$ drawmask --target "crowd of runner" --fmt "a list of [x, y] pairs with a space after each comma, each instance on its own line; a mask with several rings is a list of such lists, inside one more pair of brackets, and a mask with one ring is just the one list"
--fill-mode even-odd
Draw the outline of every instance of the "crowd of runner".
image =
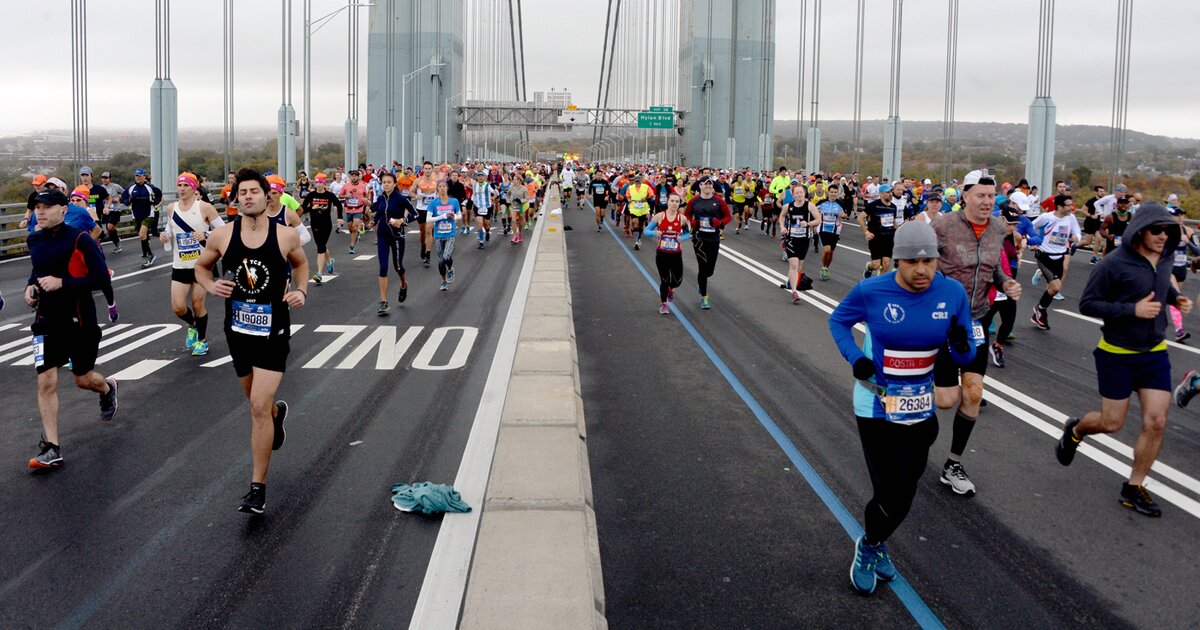
[[[99, 394], [102, 421], [114, 420], [119, 383], [94, 371], [101, 334], [92, 293], [103, 292], [111, 322], [119, 317], [105, 256], [120, 254], [121, 203], [133, 215], [145, 268], [156, 264], [154, 236], [171, 259], [170, 306], [186, 326], [185, 348], [197, 357], [208, 353], [208, 295], [223, 300], [225, 338], [252, 415], [252, 484], [238, 509], [262, 514], [270, 456], [283, 445], [288, 404], [276, 398], [290, 349], [290, 310], [305, 306], [310, 278], [318, 286], [335, 272], [335, 247], [353, 255], [373, 236], [378, 260], [379, 316], [390, 312], [390, 273], [398, 275], [397, 303], [406, 303], [410, 280], [404, 261], [409, 236], [417, 243], [422, 267], [437, 266], [440, 291], [455, 283], [455, 245], [461, 237], [486, 250], [495, 234], [520, 247], [547, 196], [586, 213], [588, 224], [629, 238], [635, 251], [652, 244], [660, 282], [657, 310], [667, 316], [687, 275], [684, 243], [691, 241], [700, 309], [710, 309], [722, 241], [748, 234], [778, 240], [789, 269], [783, 287], [794, 304], [815, 284], [803, 268], [810, 249], [820, 259], [817, 280], [828, 281], [843, 228], [856, 226], [866, 238], [869, 258], [856, 285], [831, 314], [828, 328], [854, 376], [853, 408], [874, 492], [864, 511], [865, 535], [856, 541], [850, 580], [864, 594], [897, 576], [885, 543], [907, 515], [938, 431], [937, 409], [953, 409], [952, 437], [939, 480], [957, 495], [970, 496], [977, 490], [961, 462], [984, 401], [984, 376], [990, 364], [1003, 369], [1023, 291], [1019, 262], [1035, 265], [1030, 322], [1044, 332], [1076, 250], [1083, 249], [1093, 269], [1078, 302], [1081, 314], [1104, 320], [1095, 352], [1100, 408], [1066, 422], [1055, 456], [1066, 467], [1086, 436], [1119, 431], [1137, 392], [1143, 419], [1130, 477], [1118, 493], [1121, 504], [1151, 517], [1162, 511], [1142, 484], [1160, 449], [1170, 402], [1183, 406], [1200, 390], [1200, 373], [1191, 372], [1173, 389], [1166, 340], [1168, 324], [1177, 343], [1190, 337], [1182, 321], [1193, 305], [1181, 289], [1200, 243], [1173, 195], [1160, 203], [1119, 187], [1111, 193], [1097, 185], [1080, 207], [1065, 181], [1044, 197], [1025, 181], [998, 184], [990, 171], [976, 170], [948, 182], [904, 178], [892, 180], [848, 174], [600, 164], [426, 163], [416, 167], [338, 169], [300, 176], [291, 188], [281, 177], [246, 168], [230, 174], [215, 200], [197, 175], [182, 172], [175, 179], [175, 201], [163, 204], [163, 194], [140, 169], [128, 189], [84, 167], [74, 188], [57, 178], [35, 177], [25, 219], [32, 269], [24, 299], [36, 312], [32, 329], [43, 437], [29, 467], [37, 471], [63, 465], [58, 426], [57, 367], [69, 367], [79, 387]], [[852, 332], [861, 323], [867, 331], [860, 344]], [[311, 269], [306, 246], [316, 249]]]

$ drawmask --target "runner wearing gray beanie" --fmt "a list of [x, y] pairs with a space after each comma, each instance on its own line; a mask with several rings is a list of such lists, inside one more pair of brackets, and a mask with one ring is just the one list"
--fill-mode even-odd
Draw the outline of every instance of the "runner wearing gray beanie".
[[894, 233], [893, 260], [908, 260], [939, 257], [937, 236], [934, 230], [928, 223], [915, 222], [906, 222]]

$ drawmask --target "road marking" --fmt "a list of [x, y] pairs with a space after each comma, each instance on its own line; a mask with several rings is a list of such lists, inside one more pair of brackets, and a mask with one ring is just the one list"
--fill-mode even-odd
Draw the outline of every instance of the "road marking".
[[[329, 275], [325, 274], [320, 274], [321, 279], [323, 283], [328, 282], [339, 277], [340, 274], [333, 274]], [[314, 279], [310, 278], [308, 283], [312, 284], [316, 282]]]
[[302, 367], [308, 369], [321, 368], [350, 342], [358, 333], [368, 327], [364, 325], [320, 325], [314, 331], [318, 333], [329, 332], [341, 333], [337, 338]]
[[[1070, 316], [1074, 318], [1086, 321], [1099, 325], [1103, 325], [1103, 320], [1087, 316], [1067, 310], [1055, 307], [1054, 312]], [[1195, 348], [1184, 344], [1169, 340], [1165, 340], [1168, 346], [1200, 355], [1200, 349]]]
[[[442, 327], [435, 329], [414, 360], [413, 369], [437, 371], [459, 369], [465, 365], [478, 334], [478, 329], [473, 327], [458, 326], [454, 327]], [[450, 331], [461, 331], [461, 336], [450, 359], [444, 365], [436, 366], [431, 363], [435, 354]]]
[[[174, 332], [182, 327], [178, 324], [158, 324], [138, 327], [126, 333], [137, 339], [132, 343], [124, 345], [118, 349], [98, 357], [96, 363], [101, 364], [123, 355], [133, 350]], [[159, 329], [153, 333], [153, 329]]]
[[358, 261], [363, 261], [375, 259], [375, 255], [359, 255], [352, 259]]
[[396, 338], [397, 326], [380, 326], [351, 352], [347, 356], [342, 362], [337, 365], [337, 369], [352, 369], [374, 348], [378, 347], [375, 369], [389, 370], [394, 369], [423, 330], [423, 326], [410, 326], [398, 340]]
[[[1068, 419], [1067, 415], [1048, 406], [989, 376], [984, 376], [986, 385], [1018, 400], [1056, 422], [1049, 422], [1026, 412], [1010, 402], [998, 406], [1017, 418], [1057, 440], [1061, 435], [1063, 423]], [[774, 284], [778, 280], [786, 281], [786, 277], [726, 246], [721, 246], [720, 253], [728, 253], [731, 261]], [[1200, 519], [1200, 503], [1157, 480], [1152, 484], [1160, 496]], [[1152, 467], [1152, 471], [1190, 491], [1200, 494], [1200, 481], [1175, 468], [1157, 460]], [[1119, 462], [1097, 448], [1091, 447], [1078, 451], [1104, 466], [1128, 478], [1131, 466]], [[1089, 437], [1091, 441], [1131, 460], [1133, 456], [1133, 449], [1108, 435], [1098, 434]], [[1061, 309], [1054, 310], [1095, 323], [1101, 323], [1099, 320]], [[837, 301], [813, 291], [801, 292], [802, 299], [810, 292], [837, 305]], [[826, 313], [832, 313], [833, 308], [808, 300]], [[985, 397], [990, 401], [999, 397], [985, 388]], [[1187, 346], [1180, 346], [1188, 350], [1197, 351]]]
[[[688, 319], [676, 306], [670, 309], [696, 343], [751, 411], [849, 536], [853, 540], [864, 534], [864, 530], [820, 475], [803, 456], [793, 443]], [[944, 628], [943, 624], [900, 573], [894, 580], [887, 583], [919, 625], [923, 628]], [[658, 284], [611, 227], [606, 222], [605, 227], [641, 273], [657, 294]], [[750, 267], [731, 257], [736, 262], [749, 269]]]
[[[25, 337], [8, 343], [0, 345], [0, 351], [23, 346], [19, 349], [0, 356], [0, 363], [4, 363], [10, 360], [29, 354], [28, 362], [18, 361], [12, 365], [33, 365], [32, 348], [32, 337]], [[130, 327], [130, 324], [116, 324], [102, 329], [102, 336], [101, 348], [105, 345], [105, 339], [110, 344], [126, 337], [120, 336], [113, 338], [108, 336], [116, 331]], [[22, 331], [26, 331], [23, 327]]]
[[137, 363], [120, 371], [110, 375], [110, 377], [122, 382], [126, 381], [139, 380], [168, 365], [177, 359], [145, 359]]
[[136, 276], [158, 270], [168, 268], [173, 264], [169, 262], [157, 265], [136, 271], [120, 275], [116, 275], [111, 278], [112, 281], [120, 280], [126, 278]]
[[2, 332], [14, 328], [21, 326], [19, 323], [11, 323], [0, 326], [0, 332]]
[[476, 539], [506, 396], [540, 239], [548, 224], [542, 222], [534, 233], [523, 262], [493, 357], [491, 365], [454, 484], [464, 501], [477, 508], [465, 514], [447, 515], [442, 521], [410, 623], [410, 630], [453, 628], [457, 627]]
[[[231, 355], [227, 355], [223, 357], [200, 365], [199, 367], [209, 367], [207, 368], [216, 367], [231, 363], [232, 359]], [[302, 324], [292, 324], [290, 330], [292, 336], [293, 336], [306, 325]]]

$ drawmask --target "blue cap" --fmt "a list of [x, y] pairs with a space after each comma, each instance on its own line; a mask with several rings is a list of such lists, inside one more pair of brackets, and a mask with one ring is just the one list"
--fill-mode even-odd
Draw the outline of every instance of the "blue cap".
[[138, 176], [144, 176], [147, 174], [146, 173], [145, 169], [140, 169], [140, 168], [135, 170], [135, 175]]
[[884, 184], [880, 186], [878, 190], [880, 193], [889, 192], [892, 190], [892, 186], [889, 184]]

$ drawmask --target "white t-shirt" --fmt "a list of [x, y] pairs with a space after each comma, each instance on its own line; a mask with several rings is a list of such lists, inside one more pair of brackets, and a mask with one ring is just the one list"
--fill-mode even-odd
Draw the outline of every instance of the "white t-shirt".
[[1072, 237], [1077, 240], [1081, 237], [1080, 227], [1074, 214], [1069, 214], [1061, 218], [1053, 213], [1045, 213], [1036, 218], [1033, 222], [1033, 227], [1044, 235], [1042, 243], [1038, 248], [1044, 253], [1054, 255], [1064, 254], [1068, 251]]
[[870, 183], [866, 188], [866, 197], [868, 202], [878, 200], [880, 195], [879, 190], [879, 186], [874, 183]]

